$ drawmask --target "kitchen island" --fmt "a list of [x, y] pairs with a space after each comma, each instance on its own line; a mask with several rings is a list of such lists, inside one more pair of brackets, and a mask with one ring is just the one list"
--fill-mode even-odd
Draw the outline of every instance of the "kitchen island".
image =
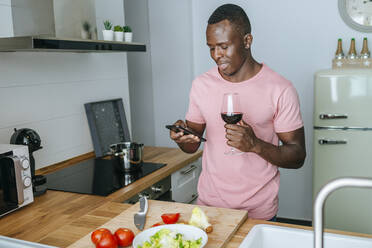
[[[178, 149], [172, 148], [161, 148], [149, 147], [145, 149], [145, 161], [167, 163], [166, 166], [122, 189], [106, 197], [65, 192], [48, 190], [46, 194], [35, 198], [35, 202], [12, 213], [5, 216], [0, 219], [0, 235], [35, 242], [61, 247], [66, 247], [72, 244], [89, 233], [93, 230], [109, 221], [133, 205], [121, 203], [125, 200], [139, 192], [146, 187], [180, 169], [184, 166], [194, 161], [201, 156], [201, 151], [194, 154], [186, 154]], [[251, 228], [257, 224], [270, 224], [308, 229], [309, 227], [255, 220], [248, 218], [232, 236], [226, 247], [230, 248], [234, 248], [238, 247]], [[372, 238], [372, 235], [359, 234], [354, 235]], [[48, 173], [46, 168], [38, 173]], [[349, 234], [344, 232], [336, 231], [336, 233]]]
[[[0, 219], [0, 235], [61, 247], [67, 247], [120, 214], [132, 206], [131, 204], [113, 202], [103, 197], [88, 195], [81, 195], [73, 193], [49, 191], [45, 195], [41, 196], [36, 202], [31, 205]], [[297, 225], [256, 220], [248, 218], [235, 233], [227, 244], [226, 248], [238, 248], [240, 244], [253, 226], [257, 224], [268, 224], [299, 228], [310, 230], [312, 228]], [[336, 233], [372, 238], [372, 235], [351, 233], [336, 231], [329, 231]]]

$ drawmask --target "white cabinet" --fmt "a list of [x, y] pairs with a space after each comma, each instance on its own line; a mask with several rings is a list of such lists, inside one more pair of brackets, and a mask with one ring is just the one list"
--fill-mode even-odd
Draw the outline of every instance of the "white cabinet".
[[199, 159], [192, 163], [175, 172], [171, 176], [171, 184], [172, 200], [178, 202], [185, 203], [189, 203], [197, 197], [197, 186], [200, 173], [202, 168], [201, 163], [201, 157]]

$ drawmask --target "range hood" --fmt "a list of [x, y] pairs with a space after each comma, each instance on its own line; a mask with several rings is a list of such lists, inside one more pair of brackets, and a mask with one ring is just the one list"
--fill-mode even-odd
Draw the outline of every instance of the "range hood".
[[67, 38], [67, 39], [51, 37], [39, 36], [26, 36], [24, 37], [20, 37], [0, 38], [0, 52], [10, 52], [33, 51], [38, 51], [43, 52], [47, 51], [54, 52], [131, 52], [135, 51], [140, 52], [145, 52], [146, 48], [145, 44], [130, 42], [123, 42], [109, 41], [97, 40], [75, 39]]
[[[2, 13], [2, 21], [0, 25], [0, 52], [36, 51], [67, 52], [128, 52], [132, 51], [145, 52], [146, 48], [145, 44], [129, 42], [103, 41], [97, 34], [96, 16], [103, 16], [101, 9], [95, 7], [95, 0], [4, 0], [0, 0], [0, 13]], [[90, 23], [92, 33], [96, 34], [93, 39], [82, 39], [80, 33], [83, 21]], [[103, 27], [99, 26], [99, 36]], [[102, 20], [98, 21], [102, 26]]]

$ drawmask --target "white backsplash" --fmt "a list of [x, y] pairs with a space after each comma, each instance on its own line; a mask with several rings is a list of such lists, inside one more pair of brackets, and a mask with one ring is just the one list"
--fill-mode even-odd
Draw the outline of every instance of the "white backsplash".
[[130, 129], [130, 115], [127, 61], [127, 53], [109, 53], [105, 54], [95, 53], [67, 53], [19, 52], [17, 53], [0, 53], [0, 143], [9, 143], [14, 128], [30, 128], [35, 130], [41, 137], [43, 149], [39, 150], [34, 153], [37, 169], [89, 152], [93, 151], [92, 143], [84, 107], [84, 103], [94, 101], [117, 98], [123, 98], [127, 121]]

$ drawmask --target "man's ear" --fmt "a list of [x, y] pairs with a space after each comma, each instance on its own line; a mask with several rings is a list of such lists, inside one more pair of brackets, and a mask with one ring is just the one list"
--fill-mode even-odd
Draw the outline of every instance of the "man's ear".
[[244, 37], [244, 43], [245, 49], [250, 49], [253, 39], [253, 36], [250, 34], [246, 34]]

